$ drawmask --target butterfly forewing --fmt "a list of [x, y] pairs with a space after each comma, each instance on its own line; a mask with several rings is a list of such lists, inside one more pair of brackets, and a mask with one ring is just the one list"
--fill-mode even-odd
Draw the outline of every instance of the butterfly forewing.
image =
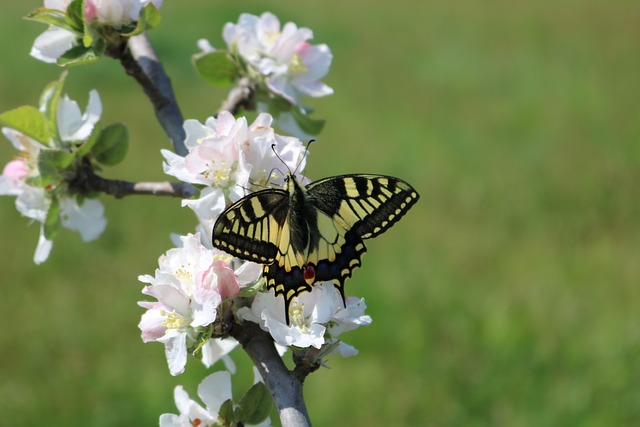
[[214, 227], [212, 241], [215, 246], [232, 254], [239, 258], [264, 264], [273, 262], [277, 254], [282, 230], [287, 218], [289, 200], [287, 192], [277, 189], [269, 189], [256, 192], [239, 200], [228, 208], [218, 219]]
[[324, 179], [311, 183], [308, 187], [309, 197], [318, 208], [334, 218], [335, 222], [343, 224], [344, 228], [351, 229], [357, 235], [363, 239], [372, 238], [384, 232], [400, 219], [419, 198], [418, 193], [407, 183], [399, 178], [377, 175], [344, 175]]

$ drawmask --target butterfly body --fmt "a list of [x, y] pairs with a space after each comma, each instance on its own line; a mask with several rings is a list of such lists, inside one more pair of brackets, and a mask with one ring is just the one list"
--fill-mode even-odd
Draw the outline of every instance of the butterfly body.
[[304, 186], [292, 175], [287, 175], [285, 189], [266, 189], [248, 195], [227, 208], [221, 215], [214, 226], [212, 242], [215, 246], [242, 259], [264, 264], [264, 273], [268, 289], [274, 289], [277, 295], [283, 295], [285, 300], [285, 313], [288, 322], [288, 308], [292, 299], [303, 291], [310, 291], [314, 282], [332, 281], [344, 297], [344, 282], [361, 263], [362, 254], [367, 251], [362, 239], [374, 237], [383, 232], [396, 222], [419, 198], [417, 192], [407, 183], [397, 178], [378, 175], [355, 174], [329, 177]]

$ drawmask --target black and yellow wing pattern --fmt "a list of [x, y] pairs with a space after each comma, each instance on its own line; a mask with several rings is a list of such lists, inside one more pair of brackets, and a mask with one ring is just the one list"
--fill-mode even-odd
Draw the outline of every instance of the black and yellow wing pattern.
[[362, 256], [366, 250], [363, 240], [374, 237], [384, 232], [400, 219], [419, 198], [417, 191], [403, 180], [390, 176], [362, 174], [353, 174], [324, 178], [303, 187], [292, 174], [287, 176], [285, 189], [266, 189], [248, 195], [227, 208], [220, 216], [214, 226], [212, 240], [215, 246], [239, 258], [263, 264], [267, 287], [284, 296], [287, 322], [289, 305], [292, 299], [302, 292], [309, 291], [316, 281], [333, 281], [344, 299], [344, 282], [361, 263]]

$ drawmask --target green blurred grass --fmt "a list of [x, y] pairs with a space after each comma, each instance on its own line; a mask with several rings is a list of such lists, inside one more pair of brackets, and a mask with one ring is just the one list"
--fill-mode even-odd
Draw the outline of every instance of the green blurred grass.
[[[331, 358], [329, 369], [311, 375], [304, 390], [315, 425], [536, 426], [630, 426], [640, 424], [640, 267], [639, 199], [640, 166], [639, 3], [564, 0], [559, 2], [465, 1], [342, 2], [332, 1], [226, 2], [168, 0], [163, 7], [163, 25], [150, 34], [171, 75], [186, 117], [202, 120], [216, 110], [223, 94], [198, 82], [188, 62], [198, 37], [207, 37], [220, 47], [222, 25], [245, 11], [257, 13], [267, 10], [315, 31], [315, 42], [328, 42], [335, 55], [328, 81], [336, 95], [312, 103], [328, 123], [309, 159], [307, 173], [312, 179], [350, 171], [399, 175], [415, 185], [423, 199], [392, 231], [371, 242], [364, 266], [347, 285], [347, 293], [365, 296], [374, 324], [344, 337], [362, 352], [354, 359]], [[0, 263], [0, 306], [5, 324], [0, 339], [0, 406], [3, 425], [155, 425], [161, 412], [173, 412], [172, 387], [183, 383], [191, 393], [206, 371], [194, 362], [178, 379], [169, 376], [161, 345], [142, 345], [137, 328], [141, 284], [135, 277], [155, 270], [157, 257], [170, 247], [168, 233], [191, 231], [194, 217], [176, 201], [149, 198], [105, 199], [110, 224], [100, 240], [84, 245], [75, 233], [61, 233], [45, 266], [31, 264], [38, 231], [15, 212], [12, 198], [0, 198], [3, 257]], [[127, 121], [132, 135], [131, 156], [106, 175], [134, 180], [163, 180], [159, 150], [169, 146], [141, 92], [112, 60], [72, 70], [66, 90], [83, 105], [94, 86], [102, 93], [105, 121]], [[34, 0], [4, 4], [1, 22], [0, 111], [36, 102], [44, 84], [56, 78], [60, 70], [27, 57], [33, 39], [45, 27], [18, 19], [40, 3]], [[13, 154], [7, 141], [0, 146], [0, 163], [5, 163]], [[241, 369], [248, 370], [247, 360], [238, 352]], [[240, 388], [251, 379], [239, 376]]]

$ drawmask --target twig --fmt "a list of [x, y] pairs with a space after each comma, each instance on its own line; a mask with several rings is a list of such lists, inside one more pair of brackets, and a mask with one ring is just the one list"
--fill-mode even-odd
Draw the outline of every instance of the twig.
[[176, 153], [182, 156], [188, 155], [188, 151], [184, 144], [185, 134], [183, 127], [184, 119], [177, 103], [170, 81], [147, 36], [143, 34], [129, 38], [128, 45], [124, 45], [118, 50], [113, 51], [109, 54], [119, 59], [128, 74], [135, 78], [142, 87], [153, 105], [158, 120], [171, 140]]
[[253, 102], [253, 96], [255, 92], [248, 77], [243, 77], [238, 82], [236, 86], [230, 92], [227, 98], [223, 103], [218, 112], [225, 111], [229, 111], [232, 115], [236, 116], [239, 112], [241, 108], [245, 108], [247, 110], [251, 110], [255, 109]]
[[129, 195], [146, 195], [167, 196], [185, 198], [189, 198], [197, 193], [197, 189], [190, 184], [183, 182], [132, 182], [121, 180], [113, 180], [100, 177], [96, 175], [90, 162], [87, 158], [83, 158], [82, 166], [76, 170], [76, 175], [69, 183], [69, 187], [70, 191], [82, 194], [86, 194], [92, 192], [102, 192], [120, 198]]

